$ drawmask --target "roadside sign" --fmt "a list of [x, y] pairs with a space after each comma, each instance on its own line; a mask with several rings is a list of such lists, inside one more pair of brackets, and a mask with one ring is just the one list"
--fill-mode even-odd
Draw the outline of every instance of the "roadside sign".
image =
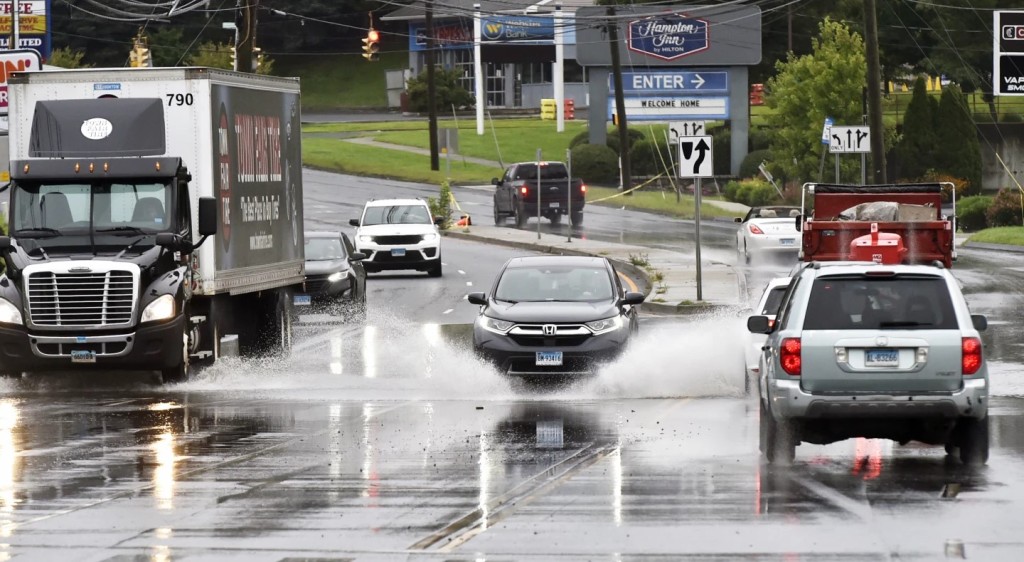
[[767, 181], [772, 182], [773, 178], [772, 174], [768, 171], [763, 162], [758, 165], [758, 169], [767, 180]]
[[993, 16], [994, 25], [993, 42], [993, 92], [999, 95], [1024, 96], [1024, 11], [994, 11]]
[[831, 127], [829, 143], [829, 152], [834, 154], [849, 153], [870, 153], [870, 128], [867, 126], [836, 126]]
[[705, 131], [705, 121], [675, 121], [669, 122], [668, 127], [669, 141], [673, 143], [677, 142], [679, 137], [688, 136], [693, 136], [702, 135]]
[[[651, 69], [653, 70], [622, 72], [623, 92], [628, 95], [659, 93], [699, 94], [704, 92], [713, 93], [729, 93], [729, 76], [727, 70], [715, 70], [699, 71], [672, 69]], [[609, 75], [609, 90], [614, 93], [614, 82], [613, 77]]]
[[4, 51], [0, 51], [0, 115], [7, 115], [8, 111], [8, 89], [7, 85], [8, 77], [12, 72], [27, 71], [35, 71], [42, 70], [41, 56], [37, 51], [30, 49], [21, 49], [23, 50]]
[[679, 137], [679, 160], [680, 166], [679, 177], [703, 178], [708, 177], [713, 177], [713, 140], [711, 135], [703, 135], [701, 136], [691, 136]]
[[[715, 96], [680, 96], [672, 94], [655, 94], [646, 96], [628, 96], [624, 98], [624, 102], [627, 118], [631, 120], [644, 121], [668, 121], [676, 119], [704, 119], [717, 120], [730, 118], [729, 97]], [[609, 121], [615, 112], [615, 101], [614, 96], [610, 96], [607, 103]]]
[[835, 123], [831, 117], [826, 117], [824, 121], [823, 129], [821, 139], [821, 144], [826, 145], [830, 145], [830, 133], [832, 126]]

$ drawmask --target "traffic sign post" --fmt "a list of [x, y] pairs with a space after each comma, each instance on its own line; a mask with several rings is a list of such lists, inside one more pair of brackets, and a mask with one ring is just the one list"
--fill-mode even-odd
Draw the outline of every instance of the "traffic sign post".
[[695, 229], [696, 293], [697, 301], [702, 301], [701, 232], [702, 177], [713, 177], [713, 138], [709, 134], [699, 136], [678, 136], [679, 154], [679, 178], [685, 178], [690, 177], [695, 178], [694, 190], [695, 202]]
[[1024, 11], [993, 11], [993, 90], [994, 95], [1013, 96], [1024, 96]]
[[[865, 154], [870, 153], [871, 140], [870, 129], [866, 124], [861, 126], [832, 126], [829, 130], [829, 151], [835, 155], [836, 183], [840, 183], [839, 155], [853, 153]], [[865, 183], [866, 168], [864, 158], [862, 157], [861, 183]]]

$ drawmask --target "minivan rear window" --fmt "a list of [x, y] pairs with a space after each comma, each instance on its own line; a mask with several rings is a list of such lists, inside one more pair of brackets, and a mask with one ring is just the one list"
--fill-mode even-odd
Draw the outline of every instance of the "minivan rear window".
[[814, 281], [803, 326], [803, 330], [865, 330], [896, 329], [917, 330], [954, 329], [958, 327], [953, 306], [945, 280], [939, 277], [903, 276], [880, 278], [858, 276], [854, 277], [821, 277]]

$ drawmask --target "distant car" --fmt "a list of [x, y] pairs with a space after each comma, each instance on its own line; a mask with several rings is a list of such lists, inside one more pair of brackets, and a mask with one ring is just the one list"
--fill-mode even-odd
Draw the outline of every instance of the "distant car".
[[743, 219], [738, 217], [734, 220], [740, 224], [736, 236], [736, 248], [741, 262], [749, 264], [754, 256], [761, 256], [773, 253], [792, 253], [795, 257], [801, 247], [801, 232], [797, 230], [796, 222], [801, 213], [800, 207], [786, 206], [768, 206], [764, 207], [752, 207]]
[[[789, 288], [791, 277], [778, 277], [770, 280], [759, 299], [753, 314], [767, 317], [770, 324], [774, 324], [778, 310], [785, 292]], [[751, 382], [757, 379], [759, 372], [759, 361], [767, 336], [763, 334], [749, 334], [748, 344], [745, 348], [745, 373], [744, 390], [749, 394]]]
[[425, 271], [432, 277], [442, 277], [441, 238], [438, 225], [445, 217], [432, 217], [429, 206], [423, 199], [386, 199], [366, 202], [360, 219], [351, 219], [350, 224], [356, 227], [355, 244], [357, 251], [367, 255], [363, 262], [366, 272], [371, 273], [386, 270], [412, 270]]
[[327, 312], [336, 314], [357, 315], [365, 315], [366, 299], [366, 273], [361, 261], [366, 255], [355, 251], [354, 246], [346, 234], [339, 232], [307, 232], [305, 234], [305, 267], [306, 277], [303, 287], [303, 293], [294, 295], [294, 304], [300, 313], [306, 310], [313, 312]]
[[645, 300], [642, 293], [624, 291], [614, 267], [607, 258], [575, 256], [537, 256], [512, 258], [502, 267], [489, 293], [469, 293], [468, 301], [482, 306], [474, 326], [473, 343], [477, 355], [492, 363], [503, 373], [525, 376], [593, 373], [600, 364], [617, 358], [638, 330], [637, 307]]

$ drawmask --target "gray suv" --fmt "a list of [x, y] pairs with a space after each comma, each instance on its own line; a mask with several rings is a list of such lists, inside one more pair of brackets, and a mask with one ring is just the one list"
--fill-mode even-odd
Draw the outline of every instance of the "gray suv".
[[799, 442], [825, 444], [853, 437], [885, 438], [904, 443], [912, 440], [945, 445], [948, 454], [959, 453], [962, 463], [983, 464], [988, 458], [988, 375], [979, 335], [988, 325], [983, 315], [971, 315], [955, 277], [940, 265], [887, 265], [859, 262], [813, 262], [797, 270], [784, 297], [774, 324], [765, 316], [748, 317], [749, 332], [768, 335], [760, 360], [760, 447], [768, 462], [791, 462]]

